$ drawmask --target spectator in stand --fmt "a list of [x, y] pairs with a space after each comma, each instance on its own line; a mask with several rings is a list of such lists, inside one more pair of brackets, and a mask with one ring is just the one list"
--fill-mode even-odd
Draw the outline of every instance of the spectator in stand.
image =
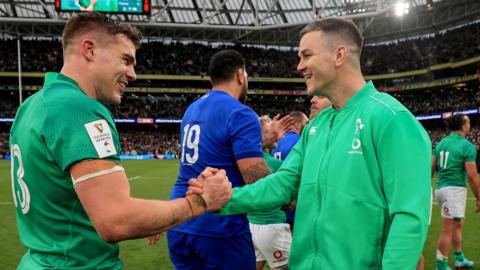
[[[189, 43], [175, 42], [167, 43], [151, 41], [142, 45], [137, 54], [137, 70], [139, 74], [203, 75], [207, 74], [205, 68], [214, 52], [223, 49], [235, 49], [245, 56], [248, 75], [252, 77], [299, 77], [296, 70], [297, 52], [295, 48], [285, 49], [279, 49], [266, 46], [262, 48], [249, 46], [229, 45], [223, 45], [215, 47], [197, 43]], [[385, 44], [365, 46], [361, 59], [363, 73], [368, 75], [407, 71], [425, 68], [436, 64], [462, 60], [476, 56], [480, 54], [480, 30], [479, 23], [478, 23], [451, 30], [436, 35], [401, 41], [395, 41]], [[59, 39], [25, 39], [21, 40], [22, 48], [22, 70], [29, 72], [43, 72], [47, 70], [58, 71], [62, 64], [61, 45]], [[3, 56], [0, 60], [0, 71], [17, 71], [17, 50], [16, 39], [4, 38], [0, 40], [0, 50]], [[166, 52], [161, 54], [155, 53], [159, 51]]]

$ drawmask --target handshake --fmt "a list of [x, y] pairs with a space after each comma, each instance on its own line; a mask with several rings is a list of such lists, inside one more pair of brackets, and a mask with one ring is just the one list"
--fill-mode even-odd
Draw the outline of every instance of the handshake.
[[209, 167], [208, 167], [195, 179], [189, 179], [189, 187], [186, 195], [200, 195], [205, 203], [205, 207], [206, 211], [215, 211], [221, 209], [230, 199], [232, 195], [232, 185], [227, 176], [225, 170], [221, 169], [221, 170]]

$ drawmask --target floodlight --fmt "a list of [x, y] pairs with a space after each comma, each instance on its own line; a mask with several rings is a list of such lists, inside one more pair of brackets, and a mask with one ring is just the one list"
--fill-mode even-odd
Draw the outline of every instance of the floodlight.
[[399, 16], [399, 17], [409, 13], [409, 3], [401, 2], [397, 2], [395, 5], [395, 15]]

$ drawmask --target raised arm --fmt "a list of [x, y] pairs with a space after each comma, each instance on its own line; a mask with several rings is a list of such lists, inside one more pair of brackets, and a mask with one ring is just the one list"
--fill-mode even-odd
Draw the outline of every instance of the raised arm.
[[168, 201], [164, 201], [140, 199], [131, 197], [129, 184], [126, 174], [121, 166], [113, 162], [105, 160], [89, 160], [79, 162], [73, 165], [70, 170], [76, 193], [98, 234], [107, 242], [116, 242], [127, 239], [139, 238], [159, 233], [202, 214], [206, 211], [217, 210], [231, 197], [231, 183], [227, 181], [224, 170], [210, 172], [206, 171], [200, 177], [204, 185], [202, 195], [191, 195], [184, 198]]

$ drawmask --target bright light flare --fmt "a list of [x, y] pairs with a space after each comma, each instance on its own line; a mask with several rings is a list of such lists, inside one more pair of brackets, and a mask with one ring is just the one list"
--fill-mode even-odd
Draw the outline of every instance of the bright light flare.
[[409, 3], [401, 2], [397, 2], [395, 5], [395, 15], [400, 17], [404, 15], [409, 13]]

